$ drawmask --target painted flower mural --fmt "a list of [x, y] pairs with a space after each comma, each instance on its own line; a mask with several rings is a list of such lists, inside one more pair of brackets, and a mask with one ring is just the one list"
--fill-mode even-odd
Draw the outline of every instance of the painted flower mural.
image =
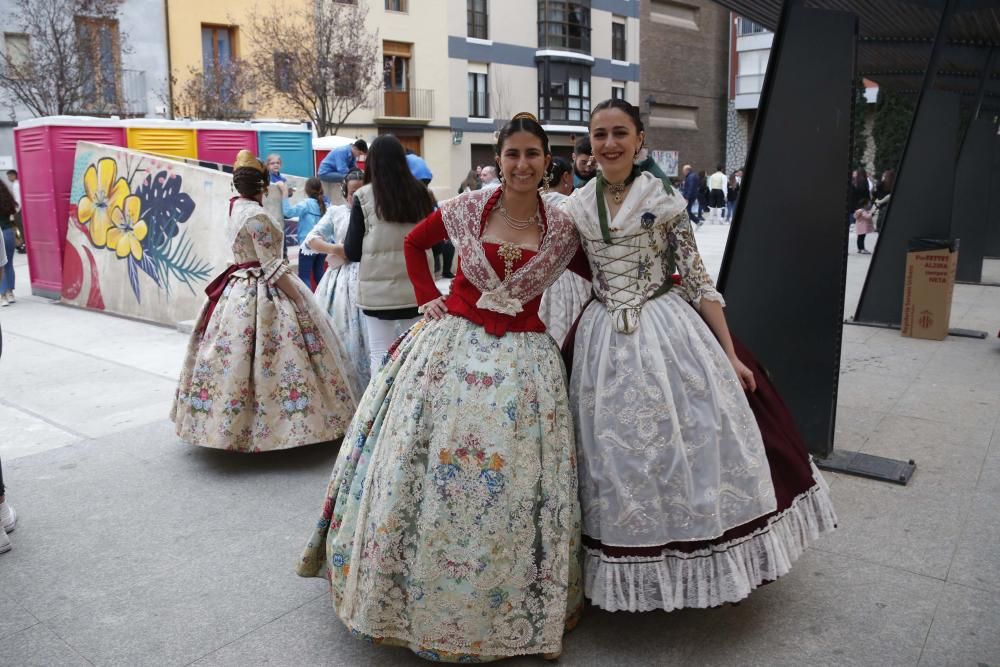
[[194, 200], [182, 190], [183, 180], [180, 175], [161, 170], [154, 174], [142, 167], [146, 159], [140, 159], [133, 169], [128, 159], [124, 159], [124, 176], [119, 175], [119, 161], [105, 156], [87, 167], [83, 179], [84, 193], [76, 203], [77, 220], [93, 246], [109, 250], [126, 263], [130, 285], [137, 301], [141, 303], [140, 271], [149, 276], [157, 286], [169, 294], [175, 284], [182, 284], [194, 293], [194, 283], [208, 280], [212, 271], [212, 264], [200, 257], [180, 226], [190, 218], [195, 209]]

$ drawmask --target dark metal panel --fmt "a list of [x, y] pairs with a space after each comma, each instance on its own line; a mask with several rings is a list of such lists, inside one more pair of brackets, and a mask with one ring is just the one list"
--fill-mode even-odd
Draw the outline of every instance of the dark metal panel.
[[[825, 456], [832, 451], [840, 357], [847, 233], [844, 212], [846, 192], [844, 176], [848, 168], [857, 18], [848, 13], [792, 7], [776, 38], [737, 216], [727, 244], [719, 285], [727, 300], [727, 317], [735, 334], [744, 341], [767, 368], [790, 409], [812, 453]], [[780, 188], [773, 180], [780, 173]]]
[[990, 203], [990, 174], [992, 169], [994, 148], [993, 138], [996, 132], [991, 119], [981, 118], [970, 123], [958, 162], [955, 175], [955, 190], [951, 236], [960, 240], [956, 280], [976, 283], [981, 282], [983, 259], [990, 219], [984, 213], [988, 212]]
[[988, 222], [987, 235], [984, 251], [985, 257], [1000, 258], [1000, 135], [993, 137], [993, 161], [991, 177], [991, 184], [987, 218]]
[[904, 272], [908, 240], [913, 237], [947, 238], [950, 231], [955, 172], [953, 167], [957, 152], [959, 120], [959, 95], [937, 90], [927, 90], [921, 98], [899, 170], [892, 200], [886, 214], [854, 319], [858, 322], [899, 325], [901, 320]]

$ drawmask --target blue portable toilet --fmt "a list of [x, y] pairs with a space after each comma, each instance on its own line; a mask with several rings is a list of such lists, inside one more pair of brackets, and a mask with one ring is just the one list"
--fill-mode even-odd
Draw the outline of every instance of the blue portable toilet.
[[312, 142], [312, 130], [303, 124], [299, 125], [275, 123], [254, 123], [253, 126], [258, 135], [258, 154], [261, 159], [265, 159], [268, 154], [277, 153], [282, 156], [282, 173], [290, 174], [307, 178], [314, 176], [314, 170]]

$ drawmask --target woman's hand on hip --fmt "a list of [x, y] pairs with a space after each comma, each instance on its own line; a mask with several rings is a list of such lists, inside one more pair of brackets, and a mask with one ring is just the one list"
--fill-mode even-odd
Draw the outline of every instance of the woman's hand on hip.
[[438, 320], [442, 318], [447, 314], [448, 310], [445, 304], [445, 299], [443, 296], [435, 299], [424, 304], [422, 308], [422, 313], [425, 318], [429, 320]]

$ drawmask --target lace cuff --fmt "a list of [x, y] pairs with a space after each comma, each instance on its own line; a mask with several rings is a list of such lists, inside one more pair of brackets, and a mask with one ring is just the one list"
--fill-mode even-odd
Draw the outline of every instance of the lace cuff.
[[513, 317], [520, 313], [523, 309], [520, 301], [510, 296], [505, 289], [501, 288], [493, 291], [483, 293], [476, 304], [477, 308], [488, 310]]
[[689, 300], [696, 309], [700, 307], [702, 301], [706, 300], [718, 302], [721, 306], [725, 307], [726, 303], [722, 295], [714, 288], [706, 285], [699, 288], [691, 295]]

